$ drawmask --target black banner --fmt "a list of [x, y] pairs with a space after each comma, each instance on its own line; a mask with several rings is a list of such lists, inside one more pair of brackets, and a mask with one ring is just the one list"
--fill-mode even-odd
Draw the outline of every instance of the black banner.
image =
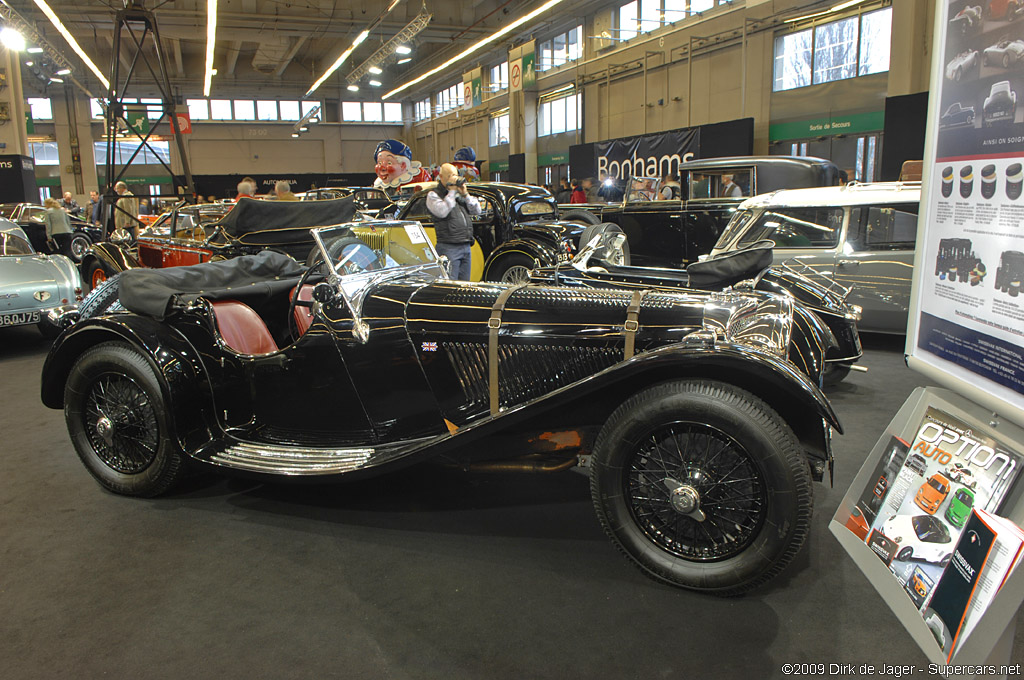
[[598, 173], [604, 172], [614, 178], [625, 179], [631, 176], [662, 177], [668, 173], [678, 173], [679, 164], [695, 157], [699, 150], [699, 128], [684, 128], [646, 135], [605, 141], [595, 143]]

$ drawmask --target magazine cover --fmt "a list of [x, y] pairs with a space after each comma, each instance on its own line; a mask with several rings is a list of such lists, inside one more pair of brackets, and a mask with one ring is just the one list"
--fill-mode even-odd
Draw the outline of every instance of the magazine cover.
[[908, 448], [901, 439], [894, 437], [880, 463], [877, 478], [864, 493], [857, 509], [867, 526], [866, 543], [889, 567], [918, 608], [922, 607], [950, 560], [965, 525], [974, 507], [995, 513], [1017, 475], [1021, 460], [1019, 456], [989, 436], [975, 432], [964, 422], [938, 409], [929, 408]]

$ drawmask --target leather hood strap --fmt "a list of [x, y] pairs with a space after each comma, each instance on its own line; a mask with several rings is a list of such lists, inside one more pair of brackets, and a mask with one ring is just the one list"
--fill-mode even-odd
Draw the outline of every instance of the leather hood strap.
[[488, 320], [489, 335], [488, 342], [489, 388], [490, 414], [495, 417], [500, 411], [499, 401], [498, 342], [502, 316], [505, 305], [513, 293], [528, 284], [518, 283], [507, 288], [500, 294], [492, 307], [491, 314]]

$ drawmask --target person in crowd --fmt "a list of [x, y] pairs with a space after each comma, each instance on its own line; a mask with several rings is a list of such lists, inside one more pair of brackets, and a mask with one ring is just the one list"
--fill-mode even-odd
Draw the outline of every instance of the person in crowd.
[[139, 211], [138, 199], [129, 191], [125, 182], [120, 181], [115, 184], [115, 191], [121, 198], [117, 200], [116, 206], [114, 212], [115, 228], [124, 230], [131, 234], [133, 239], [137, 239], [139, 222], [137, 218]]
[[236, 200], [243, 198], [254, 198], [255, 190], [255, 182], [251, 178], [245, 177], [237, 184], [237, 193]]
[[598, 190], [598, 199], [610, 203], [617, 203], [622, 201], [624, 194], [623, 190], [618, 187], [615, 179], [602, 172], [600, 186]]
[[90, 200], [88, 206], [88, 211], [90, 222], [95, 226], [100, 226], [102, 203], [100, 199], [98, 191], [94, 190], [90, 190]]
[[49, 196], [44, 202], [45, 211], [43, 216], [47, 241], [51, 252], [66, 255], [70, 255], [70, 244], [72, 231], [69, 217], [61, 202]]
[[480, 202], [468, 192], [465, 179], [459, 177], [457, 168], [453, 164], [446, 163], [441, 166], [438, 183], [427, 195], [427, 207], [432, 216], [437, 240], [437, 254], [447, 256], [450, 263], [450, 276], [454, 279], [469, 281], [471, 273], [471, 248], [474, 241], [474, 234], [471, 216], [481, 214]]
[[78, 217], [83, 211], [83, 209], [77, 202], [70, 191], [66, 191], [63, 195], [63, 199], [60, 203], [60, 206], [70, 215]]
[[290, 183], [285, 180], [280, 180], [275, 183], [274, 193], [274, 197], [276, 200], [297, 201], [298, 197], [290, 190]]
[[570, 203], [572, 191], [566, 179], [561, 179], [559, 189], [556, 195], [556, 203]]
[[150, 204], [149, 199], [143, 198], [139, 200], [139, 215], [152, 215], [152, 212]]
[[207, 202], [211, 204], [217, 203], [217, 200], [215, 196], [211, 195], [207, 197]]
[[668, 173], [664, 175], [662, 188], [659, 193], [659, 197], [663, 200], [674, 200], [681, 199], [682, 195], [681, 186], [678, 180], [678, 176], [674, 173]]
[[734, 176], [730, 174], [726, 174], [721, 177], [720, 197], [729, 198], [739, 198], [743, 197], [743, 191], [741, 187], [734, 182]]
[[582, 188], [586, 195], [586, 203], [595, 203], [599, 201], [599, 197], [598, 188], [595, 186], [594, 177], [588, 177], [583, 180]]
[[579, 179], [573, 179], [570, 200], [569, 202], [574, 204], [579, 203], [586, 203], [587, 201], [586, 193], [580, 184]]

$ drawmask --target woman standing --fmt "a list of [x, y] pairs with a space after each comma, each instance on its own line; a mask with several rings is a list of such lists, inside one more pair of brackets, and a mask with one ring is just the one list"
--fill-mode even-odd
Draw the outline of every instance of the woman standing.
[[72, 233], [70, 221], [67, 213], [61, 206], [60, 202], [51, 197], [44, 200], [45, 210], [44, 219], [47, 241], [50, 246], [51, 252], [57, 252], [66, 256], [70, 256], [70, 244]]

